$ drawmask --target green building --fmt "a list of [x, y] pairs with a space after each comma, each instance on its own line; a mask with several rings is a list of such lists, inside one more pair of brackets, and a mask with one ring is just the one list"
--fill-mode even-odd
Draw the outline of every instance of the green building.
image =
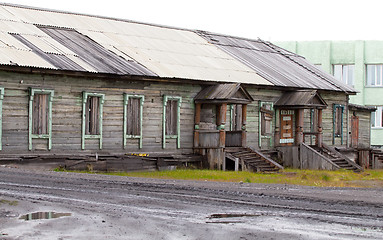
[[371, 145], [376, 146], [383, 146], [383, 118], [382, 114], [383, 106], [383, 41], [359, 41], [303, 41], [275, 42], [276, 45], [303, 56], [320, 68], [333, 75], [338, 79], [352, 86], [360, 92], [356, 95], [350, 97], [350, 103], [367, 106], [373, 106], [377, 107], [376, 112], [372, 112], [371, 119]]

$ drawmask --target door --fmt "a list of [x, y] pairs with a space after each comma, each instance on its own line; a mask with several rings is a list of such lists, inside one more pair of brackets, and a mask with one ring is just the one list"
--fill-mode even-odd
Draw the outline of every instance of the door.
[[280, 144], [283, 146], [288, 146], [293, 145], [294, 141], [293, 130], [293, 123], [294, 111], [292, 110], [280, 110], [280, 122], [281, 126], [280, 127], [281, 131]]
[[358, 147], [359, 129], [359, 117], [357, 116], [352, 116], [351, 121], [351, 147], [356, 148]]

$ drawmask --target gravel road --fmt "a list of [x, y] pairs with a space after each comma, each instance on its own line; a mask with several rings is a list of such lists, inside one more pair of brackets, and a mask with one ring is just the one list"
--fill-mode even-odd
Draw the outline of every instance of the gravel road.
[[[0, 170], [0, 239], [185, 239], [360, 239], [383, 239], [383, 189], [327, 188], [320, 188], [284, 185], [273, 185], [246, 183], [225, 183], [198, 181], [181, 181], [148, 179], [113, 176], [56, 172], [10, 168], [3, 166]], [[52, 219], [28, 220], [19, 219], [22, 215], [35, 212], [46, 212], [67, 213], [71, 215]]]

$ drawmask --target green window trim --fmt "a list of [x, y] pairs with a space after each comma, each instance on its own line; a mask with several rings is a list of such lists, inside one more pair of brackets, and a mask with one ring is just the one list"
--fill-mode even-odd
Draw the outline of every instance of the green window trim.
[[[343, 123], [344, 117], [343, 119], [344, 109], [344, 105], [336, 104], [334, 104], [333, 109], [333, 144], [335, 144], [335, 138], [341, 138], [341, 144], [343, 144]], [[336, 115], [337, 109], [341, 109], [340, 121], [341, 123], [340, 134], [336, 134], [336, 122], [337, 124]]]
[[[163, 137], [162, 146], [164, 150], [166, 147], [166, 139], [176, 139], [177, 141], [177, 148], [180, 148], [180, 112], [182, 100], [182, 97], [172, 96], [164, 95], [163, 100]], [[168, 100], [174, 100], [178, 102], [177, 109], [177, 134], [175, 135], [166, 135], [166, 108]]]
[[2, 108], [4, 96], [4, 88], [2, 87], [0, 87], [0, 150], [2, 150]]
[[[81, 149], [84, 150], [85, 148], [85, 140], [88, 139], [99, 139], [99, 148], [101, 151], [102, 147], [102, 139], [103, 113], [103, 105], [105, 100], [105, 94], [99, 93], [93, 93], [84, 91], [83, 93], [82, 102], [82, 134]], [[99, 116], [98, 120], [99, 134], [89, 135], [86, 134], [86, 106], [87, 100], [89, 96], [99, 97], [100, 98], [99, 105]]]
[[[34, 138], [35, 139], [48, 139], [48, 150], [51, 150], [52, 146], [52, 102], [54, 95], [54, 90], [30, 88], [29, 101], [29, 120], [28, 118], [29, 126], [29, 136], [28, 140], [29, 146], [29, 150], [32, 150], [33, 146], [32, 142]], [[48, 100], [48, 119], [47, 130], [48, 134], [33, 134], [33, 103], [35, 94], [44, 94], [49, 95]]]
[[[123, 142], [123, 146], [125, 150], [127, 143], [127, 139], [139, 139], [139, 147], [141, 150], [143, 143], [142, 145], [143, 139], [142, 129], [143, 115], [143, 109], [144, 99], [144, 95], [126, 94], [125, 92], [124, 97], [124, 125]], [[128, 130], [127, 114], [127, 107], [129, 102], [129, 98], [135, 98], [140, 99], [140, 125], [140, 134], [138, 135], [130, 135], [126, 134]]]
[[[263, 146], [262, 145], [262, 139], [269, 139], [270, 143], [270, 146], [274, 145], [273, 144], [272, 140], [272, 136], [268, 135], [262, 135], [262, 115], [261, 108], [265, 105], [271, 105], [271, 110], [274, 111], [274, 109], [273, 102], [259, 101], [259, 110], [258, 114], [259, 124], [258, 131], [259, 129], [259, 147]], [[270, 124], [271, 124], [270, 128], [272, 129], [272, 122], [272, 120]]]

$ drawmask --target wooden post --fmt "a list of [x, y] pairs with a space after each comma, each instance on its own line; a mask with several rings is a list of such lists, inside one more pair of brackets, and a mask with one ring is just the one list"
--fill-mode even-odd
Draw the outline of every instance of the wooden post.
[[218, 169], [223, 169], [224, 167], [225, 156], [224, 151], [226, 137], [225, 134], [225, 129], [226, 117], [227, 105], [228, 104], [224, 103], [219, 106], [217, 116], [217, 130], [219, 130], [219, 150], [221, 154], [218, 154]]
[[318, 147], [322, 147], [323, 139], [323, 134], [322, 130], [323, 132], [322, 123], [322, 109], [318, 109], [318, 113], [317, 126], [317, 131], [318, 133], [316, 137], [316, 144]]
[[299, 146], [302, 142], [303, 144], [303, 133], [304, 115], [304, 109], [300, 109], [296, 110], [296, 145], [298, 145]]
[[201, 116], [200, 117], [201, 111], [201, 103], [197, 103], [195, 106], [195, 118], [194, 135], [194, 147], [199, 147], [199, 127]]
[[242, 147], [246, 147], [247, 146], [246, 137], [246, 127], [247, 121], [246, 123], [247, 115], [247, 106], [248, 105], [244, 104], [242, 106], [242, 136], [241, 140], [243, 141], [241, 143]]
[[274, 145], [275, 147], [280, 146], [280, 109], [278, 109], [274, 112], [276, 112], [275, 121], [275, 126], [274, 141]]
[[226, 117], [227, 105], [228, 104], [224, 103], [219, 106], [217, 117], [217, 130], [219, 130], [219, 147], [225, 147], [225, 129]]

